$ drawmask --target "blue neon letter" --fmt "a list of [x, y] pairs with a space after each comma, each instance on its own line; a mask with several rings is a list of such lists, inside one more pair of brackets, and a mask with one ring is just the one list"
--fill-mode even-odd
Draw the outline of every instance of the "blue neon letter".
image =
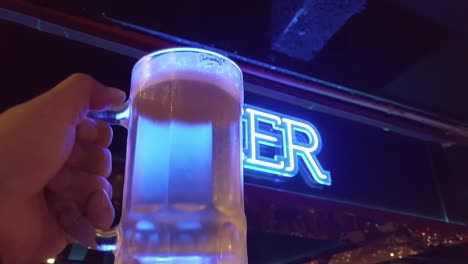
[[[263, 172], [277, 174], [287, 176], [280, 172], [283, 171], [285, 167], [285, 160], [283, 155], [285, 142], [284, 137], [284, 129], [280, 128], [281, 120], [278, 116], [270, 114], [250, 108], [246, 108], [244, 114], [246, 122], [242, 122], [247, 126], [246, 137], [248, 138], [244, 166], [245, 168]], [[261, 151], [265, 148], [269, 148], [281, 152], [280, 154], [276, 153], [272, 155], [262, 155]]]
[[[312, 177], [304, 177], [308, 183], [317, 183], [330, 186], [331, 184], [330, 172], [323, 170], [320, 164], [316, 158], [316, 156], [320, 150], [321, 146], [321, 140], [318, 132], [312, 125], [304, 122], [300, 122], [287, 118], [282, 118], [283, 123], [285, 123], [287, 127], [287, 141], [288, 156], [291, 161], [287, 163], [290, 165], [284, 169], [294, 175], [298, 172], [298, 161], [295, 157], [300, 157], [302, 158]], [[305, 135], [306, 139], [300, 138], [300, 134]]]

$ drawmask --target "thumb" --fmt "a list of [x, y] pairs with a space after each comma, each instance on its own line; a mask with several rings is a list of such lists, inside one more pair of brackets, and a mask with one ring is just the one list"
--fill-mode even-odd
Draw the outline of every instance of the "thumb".
[[46, 101], [49, 109], [53, 109], [56, 117], [69, 122], [76, 122], [85, 118], [88, 111], [91, 110], [102, 110], [121, 103], [125, 100], [125, 93], [119, 89], [108, 87], [100, 83], [90, 76], [85, 74], [78, 73], [72, 75], [63, 81], [46, 93], [41, 96], [41, 99]]

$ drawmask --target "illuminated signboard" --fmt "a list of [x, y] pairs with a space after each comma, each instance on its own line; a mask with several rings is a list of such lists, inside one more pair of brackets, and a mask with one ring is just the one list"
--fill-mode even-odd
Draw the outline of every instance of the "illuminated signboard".
[[311, 185], [316, 184], [329, 186], [332, 184], [330, 172], [323, 169], [317, 157], [321, 149], [321, 138], [319, 133], [315, 127], [307, 121], [301, 120], [263, 109], [245, 105], [242, 118], [243, 138], [243, 160], [245, 169], [267, 174], [271, 174], [283, 177], [293, 177], [298, 174], [301, 160], [304, 165], [305, 169], [301, 171], [306, 182]]
[[[321, 138], [317, 129], [307, 121], [301, 120], [281, 114], [248, 105], [244, 106], [242, 118], [243, 140], [243, 163], [244, 169], [253, 171], [270, 176], [275, 175], [282, 177], [295, 177], [303, 166], [301, 172], [306, 182], [310, 185], [323, 185], [330, 186], [332, 183], [330, 172], [323, 169], [317, 157], [321, 149]], [[116, 116], [117, 119], [128, 118], [129, 112], [129, 108]]]

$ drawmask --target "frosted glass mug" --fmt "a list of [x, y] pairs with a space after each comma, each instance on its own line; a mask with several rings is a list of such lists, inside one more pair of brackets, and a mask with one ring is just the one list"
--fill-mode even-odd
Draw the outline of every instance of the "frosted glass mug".
[[243, 176], [241, 150], [241, 117], [243, 102], [243, 79], [241, 70], [233, 61], [217, 53], [193, 48], [173, 48], [154, 52], [140, 59], [133, 68], [129, 100], [121, 108], [110, 111], [89, 113], [90, 117], [103, 119], [113, 124], [120, 124], [128, 129], [125, 179], [121, 220], [117, 228], [118, 242], [116, 252], [116, 264], [174, 263], [183, 264], [247, 263], [246, 242], [246, 224], [243, 201]]

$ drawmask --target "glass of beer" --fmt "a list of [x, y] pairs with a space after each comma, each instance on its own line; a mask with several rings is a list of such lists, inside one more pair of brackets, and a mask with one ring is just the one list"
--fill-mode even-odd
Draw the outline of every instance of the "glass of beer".
[[119, 242], [116, 253], [116, 263], [138, 264], [155, 263], [193, 263], [197, 264], [234, 263], [247, 263], [246, 242], [246, 223], [243, 205], [243, 176], [241, 150], [241, 118], [243, 102], [243, 79], [241, 69], [228, 58], [210, 51], [192, 48], [173, 48], [155, 52], [141, 58], [133, 68], [129, 101], [118, 111], [90, 113], [91, 117], [103, 119], [126, 126], [128, 132], [122, 215], [118, 226]]

